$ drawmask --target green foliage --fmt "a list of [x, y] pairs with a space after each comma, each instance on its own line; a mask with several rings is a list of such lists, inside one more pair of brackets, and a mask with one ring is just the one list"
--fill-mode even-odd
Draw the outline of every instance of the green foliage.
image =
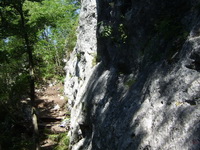
[[111, 36], [112, 32], [112, 30], [111, 26], [107, 25], [105, 27], [104, 25], [104, 30], [102, 34], [103, 37], [107, 37]]
[[130, 79], [125, 82], [125, 86], [130, 87], [134, 84], [136, 80], [134, 79]]
[[[24, 32], [28, 31], [28, 26], [26, 31], [24, 27], [22, 31], [22, 19], [23, 13], [21, 10], [21, 1], [8, 1], [2, 0], [0, 3], [1, 12], [0, 10], [0, 25], [1, 23], [0, 29], [1, 33], [0, 34], [0, 123], [0, 132], [1, 130], [0, 139], [0, 143], [3, 149], [11, 150], [16, 148], [16, 150], [26, 148], [29, 144], [28, 136], [22, 135], [22, 130], [18, 128], [16, 131], [17, 126], [21, 126], [23, 118], [22, 113], [20, 109], [20, 99], [28, 94], [29, 90], [29, 84], [28, 59], [27, 54], [26, 47], [23, 36]], [[24, 23], [27, 21], [23, 19]]]
[[127, 33], [123, 24], [119, 24], [118, 30], [120, 34], [120, 40], [124, 43], [126, 43], [127, 38], [127, 36], [128, 38]]
[[29, 137], [14, 128], [15, 126], [23, 124], [23, 113], [21, 110], [20, 100], [25, 97], [28, 98], [30, 91], [30, 76], [29, 72], [30, 64], [30, 60], [29, 53], [33, 54], [34, 68], [36, 82], [38, 84], [42, 81], [49, 80], [53, 78], [63, 81], [64, 73], [63, 69], [64, 65], [63, 58], [65, 58], [65, 51], [71, 51], [75, 45], [76, 41], [76, 29], [78, 22], [78, 17], [79, 1], [73, 0], [17, 0], [1, 0], [0, 4], [0, 80], [0, 130], [3, 131], [0, 135], [0, 143], [3, 149], [30, 149], [30, 144]]
[[71, 29], [68, 34], [67, 38], [66, 39], [65, 45], [66, 47], [65, 48], [68, 54], [69, 55], [73, 50], [76, 44], [77, 38], [76, 34], [76, 30], [78, 26], [78, 22], [79, 18], [77, 16], [73, 21], [75, 22], [72, 22]]
[[35, 51], [34, 52], [35, 57], [39, 60], [36, 69], [36, 73], [40, 78], [38, 79], [49, 80], [55, 78], [59, 79], [65, 74], [63, 69], [65, 64], [62, 60], [66, 57], [65, 55], [67, 50], [68, 55], [72, 51], [75, 45], [76, 41], [76, 30], [78, 22], [78, 13], [76, 12], [79, 7], [78, 1], [73, 1], [69, 0], [65, 1], [59, 0], [45, 0], [40, 3], [36, 2], [26, 1], [24, 5], [24, 9], [28, 11], [29, 17], [28, 25], [38, 28], [37, 36], [38, 40], [34, 46]]
[[57, 143], [59, 144], [53, 149], [56, 150], [68, 150], [69, 148], [69, 136], [68, 138], [67, 133], [61, 133], [59, 134], [52, 134], [48, 136], [49, 140], [50, 138], [51, 140], [56, 142]]
[[55, 150], [65, 150], [69, 149], [69, 141], [70, 143], [69, 137], [65, 134], [67, 133], [62, 133], [64, 134], [60, 134], [58, 139], [59, 139], [58, 147], [57, 145], [55, 148]]
[[119, 47], [123, 44], [125, 44], [127, 41], [128, 35], [127, 30], [124, 24], [122, 23], [121, 23], [117, 25], [111, 23], [103, 22], [105, 21], [100, 21], [98, 24], [99, 28], [99, 32], [101, 37], [109, 39], [116, 45]]
[[79, 61], [81, 60], [81, 53], [77, 53], [76, 56]]
[[0, 53], [4, 55], [0, 59], [0, 86], [0, 94], [1, 100], [14, 101], [18, 99], [23, 95], [28, 92], [29, 88], [28, 83], [28, 75], [27, 64], [28, 66], [27, 60], [27, 56], [23, 49], [23, 42], [20, 38], [18, 41], [16, 37], [10, 37], [9, 39], [5, 40], [1, 40], [0, 45], [1, 45], [0, 49]]
[[92, 66], [98, 65], [97, 64], [99, 61], [99, 56], [96, 52], [93, 56], [92, 62]]
[[107, 37], [105, 38], [111, 37], [113, 30], [111, 26], [112, 25], [109, 25], [105, 23], [102, 21], [99, 23], [100, 27], [100, 33], [102, 37]]

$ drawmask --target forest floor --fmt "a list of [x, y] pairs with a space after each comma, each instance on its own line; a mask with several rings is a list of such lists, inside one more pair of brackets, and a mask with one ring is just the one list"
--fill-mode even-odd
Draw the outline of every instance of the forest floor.
[[[38, 110], [38, 123], [40, 135], [41, 149], [44, 150], [50, 150], [54, 149], [60, 145], [65, 144], [67, 144], [66, 141], [68, 131], [69, 127], [69, 120], [70, 115], [68, 110], [67, 112], [66, 104], [66, 100], [64, 96], [63, 95], [63, 85], [59, 83], [52, 83], [45, 87], [36, 90], [36, 102]], [[65, 138], [63, 142], [62, 138]]]

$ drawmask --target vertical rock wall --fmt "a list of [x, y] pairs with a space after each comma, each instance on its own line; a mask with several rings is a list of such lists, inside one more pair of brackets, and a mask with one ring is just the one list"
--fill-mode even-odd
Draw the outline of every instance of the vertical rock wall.
[[[143, 1], [131, 0], [83, 0], [80, 17], [80, 25], [78, 31], [78, 39], [76, 47], [67, 63], [66, 70], [67, 74], [65, 82], [65, 92], [69, 100], [69, 104], [71, 107], [71, 122], [70, 141], [71, 149], [76, 150], [135, 150], [139, 149], [148, 150], [200, 150], [200, 38], [200, 2], [197, 0], [170, 0], [166, 1], [154, 0]], [[96, 63], [97, 59], [100, 63]]]
[[66, 96], [68, 99], [69, 106], [70, 108], [74, 106], [76, 102], [75, 100], [80, 99], [80, 97], [85, 89], [84, 86], [86, 85], [95, 65], [96, 65], [96, 58], [97, 54], [96, 49], [97, 49], [96, 30], [97, 23], [96, 2], [95, 0], [87, 1], [89, 0], [82, 0], [82, 4], [80, 13], [79, 26], [77, 30], [78, 35], [77, 38], [77, 42], [76, 46], [74, 50], [70, 55], [69, 60], [68, 60], [65, 68], [66, 72], [65, 87], [65, 92]]
[[64, 91], [65, 95], [68, 100], [68, 106], [71, 111], [71, 127], [70, 136], [74, 139], [70, 142], [73, 143], [71, 144], [76, 143], [79, 138], [80, 134], [80, 129], [78, 125], [80, 115], [82, 110], [81, 107], [81, 98], [84, 92], [87, 91], [86, 86], [88, 83], [90, 77], [93, 72], [95, 67], [97, 64], [97, 44], [96, 35], [97, 19], [96, 0], [82, 0], [81, 2], [81, 6], [79, 22], [79, 26], [77, 30], [77, 43], [66, 64], [65, 71], [66, 69], [66, 76], [65, 80]]

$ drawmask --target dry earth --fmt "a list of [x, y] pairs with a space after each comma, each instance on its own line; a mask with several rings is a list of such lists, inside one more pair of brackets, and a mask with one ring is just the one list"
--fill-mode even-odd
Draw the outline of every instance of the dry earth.
[[41, 148], [47, 150], [53, 149], [58, 143], [54, 141], [49, 138], [49, 135], [62, 133], [67, 132], [69, 124], [69, 120], [65, 127], [61, 127], [62, 122], [68, 118], [69, 118], [69, 113], [66, 108], [66, 101], [63, 95], [63, 85], [59, 83], [59, 84], [54, 83], [52, 84], [47, 85], [49, 86], [44, 87], [41, 89], [37, 89], [36, 92], [37, 97], [36, 100], [37, 107], [39, 111], [38, 114], [38, 121], [39, 129], [41, 137]]

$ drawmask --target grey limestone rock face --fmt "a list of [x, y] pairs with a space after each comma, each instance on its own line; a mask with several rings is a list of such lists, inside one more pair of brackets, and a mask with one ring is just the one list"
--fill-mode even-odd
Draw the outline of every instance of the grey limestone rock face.
[[96, 29], [97, 25], [97, 16], [96, 1], [94, 0], [82, 0], [82, 2], [79, 21], [79, 26], [77, 30], [77, 42], [76, 46], [68, 59], [65, 67], [66, 73], [65, 83], [64, 88], [64, 93], [68, 100], [68, 106], [71, 111], [71, 123], [70, 121], [71, 127], [71, 132], [72, 142], [77, 139], [76, 135], [74, 135], [74, 133], [79, 132], [79, 128], [77, 128], [78, 119], [81, 112], [81, 98], [84, 92], [87, 91], [86, 86], [88, 83], [90, 77], [93, 72], [94, 69], [97, 64], [96, 62], [97, 50]]
[[[175, 0], [164, 1], [156, 0], [145, 1], [113, 0], [115, 1], [105, 0], [98, 1], [92, 0], [83, 0], [80, 17], [80, 23], [77, 46], [71, 55], [66, 68], [67, 76], [65, 82], [65, 92], [69, 99], [69, 103], [71, 110], [70, 149], [75, 150], [200, 150], [200, 3], [196, 0], [185, 0], [181, 1]], [[93, 53], [97, 53], [101, 63], [92, 65]], [[77, 54], [81, 53], [81, 58], [76, 58]]]
[[79, 26], [77, 31], [78, 33], [76, 46], [73, 52], [71, 53], [69, 58], [66, 64], [65, 71], [66, 69], [65, 88], [65, 94], [68, 99], [69, 105], [70, 108], [74, 106], [76, 100], [80, 98], [80, 96], [85, 88], [83, 86], [88, 83], [87, 82], [90, 76], [95, 65], [96, 59], [97, 44], [96, 35], [97, 17], [96, 8], [96, 4], [95, 0], [89, 1], [83, 0], [81, 9], [80, 13]]

